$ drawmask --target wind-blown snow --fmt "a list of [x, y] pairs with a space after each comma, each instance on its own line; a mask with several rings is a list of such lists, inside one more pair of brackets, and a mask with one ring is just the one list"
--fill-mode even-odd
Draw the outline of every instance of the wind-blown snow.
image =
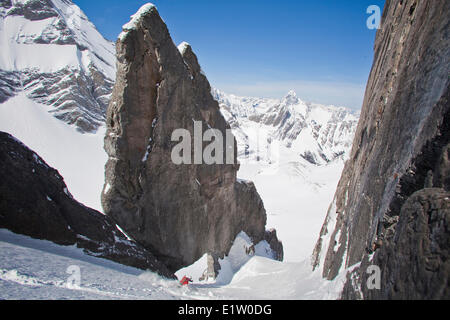
[[221, 267], [219, 274], [215, 282], [216, 284], [225, 285], [231, 283], [236, 273], [238, 273], [249, 261], [255, 257], [263, 257], [269, 260], [273, 260], [274, 255], [269, 245], [265, 240], [255, 245], [255, 253], [251, 256], [246, 253], [246, 249], [248, 249], [254, 244], [248, 236], [242, 231], [236, 238], [227, 256], [223, 259], [219, 259], [219, 263]]

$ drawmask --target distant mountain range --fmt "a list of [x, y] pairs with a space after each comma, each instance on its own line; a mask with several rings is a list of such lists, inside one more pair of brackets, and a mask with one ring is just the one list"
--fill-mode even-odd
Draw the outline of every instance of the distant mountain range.
[[[288, 150], [293, 155], [294, 159], [303, 159], [314, 165], [321, 165], [326, 164], [347, 153], [351, 147], [358, 120], [358, 114], [348, 108], [332, 106], [326, 106], [318, 104], [305, 102], [298, 98], [295, 92], [291, 90], [283, 99], [272, 99], [241, 97], [224, 93], [217, 89], [213, 89], [213, 95], [220, 104], [222, 113], [232, 128], [238, 141], [239, 159], [253, 160], [270, 163], [275, 161], [267, 150], [283, 148]], [[278, 144], [277, 148], [272, 148], [274, 143]]]

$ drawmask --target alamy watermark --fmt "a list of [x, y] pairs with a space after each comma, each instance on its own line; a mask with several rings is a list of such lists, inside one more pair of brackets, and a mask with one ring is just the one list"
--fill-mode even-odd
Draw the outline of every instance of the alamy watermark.
[[371, 265], [367, 268], [366, 272], [369, 276], [366, 285], [367, 283], [367, 288], [370, 290], [380, 290], [381, 288], [381, 268], [376, 265]]
[[220, 164], [234, 165], [239, 155], [239, 164], [255, 164], [264, 161], [268, 164], [276, 165], [279, 161], [280, 142], [279, 141], [266, 136], [265, 132], [257, 129], [253, 130], [248, 130], [244, 139], [244, 145], [241, 150], [237, 150], [235, 137], [231, 129], [226, 129], [224, 135], [221, 130], [215, 129], [208, 126], [207, 130], [203, 133], [203, 122], [194, 120], [193, 137], [189, 130], [181, 128], [173, 131], [171, 138], [171, 142], [178, 142], [172, 149], [171, 158], [172, 162], [177, 165], [188, 165], [193, 164], [198, 165], [205, 164], [209, 165]]
[[67, 268], [66, 273], [70, 275], [67, 279], [66, 283], [66, 287], [69, 289], [79, 289], [81, 285], [81, 270], [79, 266], [75, 265], [72, 265]]
[[372, 30], [376, 29], [380, 29], [381, 21], [381, 8], [376, 5], [372, 5], [367, 8], [366, 13], [370, 15], [366, 23], [368, 29]]

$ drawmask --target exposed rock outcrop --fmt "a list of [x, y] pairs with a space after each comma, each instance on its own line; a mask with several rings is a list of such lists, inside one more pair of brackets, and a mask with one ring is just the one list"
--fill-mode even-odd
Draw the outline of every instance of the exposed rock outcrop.
[[[188, 164], [177, 165], [172, 162], [171, 155], [173, 147], [177, 145], [171, 138], [175, 129], [185, 129], [190, 132], [194, 146], [194, 121], [202, 122], [202, 133], [209, 128], [218, 129], [226, 138], [226, 130], [229, 126], [220, 113], [219, 106], [211, 94], [211, 88], [190, 46], [184, 42], [178, 48], [174, 45], [166, 26], [153, 5], [148, 4], [142, 7], [124, 29], [116, 44], [117, 58], [117, 77], [107, 115], [107, 129], [105, 145], [109, 158], [106, 168], [106, 179], [102, 202], [106, 214], [112, 217], [137, 241], [152, 252], [173, 271], [193, 263], [207, 252], [221, 258], [228, 252], [234, 239], [241, 231], [245, 231], [256, 243], [264, 239], [266, 219], [264, 206], [253, 184], [236, 181], [236, 174], [239, 167], [236, 161], [236, 147], [228, 149], [223, 145], [225, 163], [227, 151], [232, 155], [233, 164]], [[210, 143], [202, 143], [204, 147]]]
[[112, 219], [94, 210], [84, 206], [73, 199], [66, 186], [63, 179], [56, 170], [52, 169], [39, 156], [13, 137], [0, 131], [0, 228], [5, 228], [17, 233], [26, 235], [39, 239], [48, 240], [61, 245], [76, 245], [88, 254], [145, 270], [152, 270], [166, 277], [173, 278], [173, 274], [150, 253], [137, 243], [128, 239], [118, 228]]
[[[367, 86], [364, 103], [350, 159], [346, 164], [332, 205], [329, 211], [313, 256], [314, 267], [323, 267], [323, 276], [331, 280], [341, 271], [362, 261], [361, 266], [350, 275], [342, 298], [449, 298], [448, 281], [450, 268], [448, 259], [449, 247], [448, 211], [450, 122], [449, 84], [450, 64], [449, 16], [450, 2], [445, 0], [428, 1], [406, 0], [399, 1], [387, 0], [384, 8], [382, 27], [376, 38], [374, 63]], [[369, 290], [366, 284], [367, 276], [366, 271], [369, 263], [381, 267], [382, 279], [380, 290]]]
[[276, 260], [281, 261], [283, 261], [284, 257], [284, 254], [282, 242], [278, 239], [276, 230], [275, 229], [271, 229], [266, 231], [264, 239], [269, 245], [275, 256]]

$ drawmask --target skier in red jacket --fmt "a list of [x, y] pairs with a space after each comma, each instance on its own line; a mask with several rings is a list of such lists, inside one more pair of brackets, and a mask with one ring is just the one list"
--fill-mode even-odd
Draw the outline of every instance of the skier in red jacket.
[[191, 281], [191, 283], [193, 282], [192, 278], [188, 278], [187, 276], [184, 276], [180, 282], [180, 284], [183, 286], [187, 286]]

